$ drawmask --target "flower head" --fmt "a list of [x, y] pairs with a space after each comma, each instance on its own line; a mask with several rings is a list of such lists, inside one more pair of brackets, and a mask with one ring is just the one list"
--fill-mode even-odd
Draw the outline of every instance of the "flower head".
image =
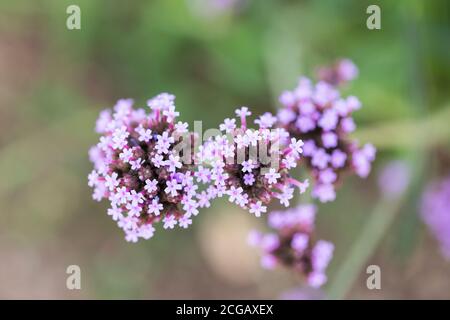
[[[301, 78], [297, 87], [292, 91], [286, 91], [281, 95], [279, 100], [282, 106], [277, 116], [278, 120], [277, 125], [283, 128], [294, 138], [303, 140], [301, 147], [305, 161], [314, 179], [313, 196], [323, 202], [332, 201], [336, 198], [334, 189], [345, 172], [351, 171], [364, 178], [368, 175], [371, 169], [371, 164], [374, 160], [376, 151], [370, 143], [360, 148], [357, 143], [349, 138], [348, 133], [354, 131], [356, 127], [351, 115], [353, 111], [359, 109], [361, 104], [357, 98], [353, 96], [342, 98], [336, 86], [344, 80], [349, 80], [357, 75], [357, 70], [349, 60], [343, 60], [338, 63], [336, 71], [329, 70], [321, 76], [322, 80], [315, 84], [307, 78]], [[293, 161], [288, 158], [285, 162], [287, 166], [293, 166]], [[330, 181], [330, 171], [334, 172], [334, 181]], [[323, 172], [327, 172], [328, 179], [323, 180]]]
[[247, 107], [243, 107], [235, 111], [241, 119], [241, 127], [235, 127], [235, 122], [227, 118], [221, 128], [225, 135], [216, 135], [205, 142], [197, 156], [202, 159], [202, 167], [210, 166], [211, 183], [217, 190], [217, 196], [228, 195], [230, 201], [258, 216], [266, 211], [266, 206], [275, 198], [287, 206], [292, 196], [284, 190], [298, 188], [303, 193], [305, 185], [291, 177], [289, 173], [290, 169], [295, 167], [301, 155], [303, 143], [300, 139], [291, 139], [284, 129], [280, 128], [272, 130], [267, 128], [274, 117], [267, 113], [256, 122], [260, 125], [259, 129], [251, 129], [246, 127], [246, 117], [252, 114]]
[[282, 265], [289, 268], [305, 277], [308, 284], [312, 287], [317, 288], [321, 286], [325, 283], [327, 278], [325, 272], [328, 265], [332, 257], [334, 248], [333, 244], [327, 241], [321, 240], [314, 242], [312, 238], [314, 230], [314, 220], [317, 208], [313, 205], [300, 205], [298, 207], [284, 211], [275, 211], [268, 214], [269, 226], [275, 230], [271, 233], [263, 234], [253, 230], [249, 235], [248, 241], [250, 245], [260, 247], [263, 252], [261, 260], [261, 266], [271, 269], [278, 265]]
[[[120, 99], [114, 108], [114, 112], [108, 111], [101, 112], [96, 129], [102, 135], [99, 143], [90, 150], [90, 157], [95, 169], [89, 176], [89, 186], [94, 187], [93, 198], [99, 200], [106, 198], [110, 200], [112, 208], [107, 212], [124, 231], [128, 241], [135, 242], [140, 238], [148, 239], [152, 237], [154, 232], [153, 224], [162, 221], [165, 229], [173, 229], [177, 224], [184, 229], [191, 223], [190, 215], [198, 213], [197, 206], [197, 186], [194, 182], [195, 168], [191, 160], [193, 153], [189, 143], [194, 138], [192, 133], [188, 133], [188, 124], [175, 121], [179, 114], [175, 109], [174, 95], [163, 93], [147, 101], [151, 111], [148, 115], [144, 109], [133, 109], [133, 101], [129, 99]], [[202, 178], [198, 181], [207, 182], [208, 178]], [[181, 145], [183, 154], [177, 151]]]

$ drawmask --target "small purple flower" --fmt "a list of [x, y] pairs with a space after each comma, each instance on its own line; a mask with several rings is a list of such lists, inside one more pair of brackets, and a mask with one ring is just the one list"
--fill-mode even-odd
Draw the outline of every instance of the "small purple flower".
[[282, 193], [278, 194], [278, 196], [277, 196], [281, 204], [287, 207], [289, 206], [289, 202], [293, 197], [294, 189], [289, 187], [285, 187], [284, 189], [283, 187]]
[[330, 67], [323, 67], [318, 70], [318, 78], [329, 83], [333, 85], [342, 85], [353, 80], [358, 76], [359, 72], [356, 66], [351, 60], [347, 59], [339, 60]]
[[267, 172], [264, 176], [269, 184], [273, 184], [277, 183], [277, 178], [278, 180], [281, 176], [274, 168], [270, 168], [268, 174]]
[[312, 264], [314, 269], [318, 271], [324, 271], [328, 265], [331, 260], [332, 256], [333, 256], [334, 246], [332, 243], [322, 240], [321, 240], [317, 242], [312, 251]]
[[144, 224], [146, 225], [142, 225], [139, 230], [138, 237], [140, 237], [146, 240], [147, 240], [153, 237], [155, 229], [151, 224]]
[[106, 175], [105, 178], [105, 186], [111, 191], [112, 191], [119, 185], [119, 181], [117, 180], [118, 176], [119, 175], [115, 172], [114, 172], [110, 175]]
[[140, 141], [149, 142], [152, 138], [152, 131], [149, 129], [143, 129], [145, 128], [141, 125], [135, 129], [139, 134], [138, 140]]
[[163, 228], [166, 229], [173, 229], [176, 224], [177, 224], [177, 220], [176, 220], [174, 215], [166, 215], [163, 219], [163, 224], [164, 222]]
[[308, 284], [313, 288], [319, 288], [324, 284], [325, 284], [327, 280], [327, 276], [324, 273], [320, 272], [314, 272], [310, 273], [307, 279]]
[[267, 254], [261, 258], [261, 267], [262, 267], [269, 270], [274, 269], [277, 265], [277, 259], [273, 255]]
[[334, 168], [341, 168], [345, 166], [345, 162], [347, 158], [347, 154], [338, 149], [335, 149], [331, 155], [331, 163]]
[[315, 153], [314, 153], [311, 161], [312, 165], [320, 169], [324, 169], [327, 167], [329, 160], [330, 162], [330, 157], [327, 152], [323, 149], [317, 149]]
[[154, 198], [148, 206], [148, 212], [154, 214], [155, 216], [159, 216], [161, 211], [163, 210], [163, 205], [157, 201], [159, 200]]
[[233, 186], [231, 186], [229, 192], [228, 190], [229, 200], [231, 202], [236, 202], [237, 198], [238, 200], [241, 194], [242, 194], [243, 190], [241, 187], [237, 188]]
[[211, 173], [210, 169], [206, 168], [205, 168], [202, 166], [198, 166], [197, 172], [195, 172], [195, 177], [196, 177], [198, 182], [207, 183], [210, 181], [211, 177]]
[[236, 128], [236, 119], [232, 119], [226, 118], [224, 121], [224, 123], [220, 125], [220, 130], [225, 132], [228, 133], [232, 131]]
[[175, 129], [178, 134], [181, 134], [188, 133], [188, 123], [179, 121], [176, 125], [175, 123]]
[[267, 207], [262, 205], [262, 203], [263, 202], [259, 201], [258, 202], [250, 204], [250, 208], [249, 212], [255, 214], [256, 217], [260, 217], [261, 213], [263, 213], [267, 211]]
[[308, 116], [299, 116], [297, 119], [295, 124], [298, 129], [302, 132], [306, 133], [315, 129], [316, 125], [316, 121], [310, 117]]
[[290, 169], [295, 168], [297, 165], [297, 161], [296, 157], [288, 155], [283, 159], [282, 158], [282, 163], [285, 168], [289, 170]]
[[112, 148], [115, 149], [123, 149], [127, 144], [126, 138], [127, 139], [129, 135], [129, 132], [126, 131], [126, 127], [124, 126], [119, 127], [121, 128], [116, 128], [112, 134]]
[[332, 184], [316, 184], [313, 189], [312, 194], [313, 198], [317, 198], [322, 202], [327, 202], [334, 201], [336, 197], [336, 195], [334, 187]]
[[142, 193], [138, 192], [134, 191], [136, 190], [130, 190], [132, 191], [128, 193], [128, 201], [132, 203], [135, 206], [139, 205], [137, 204], [142, 204], [144, 201], [144, 197]]
[[359, 72], [357, 67], [356, 66], [351, 60], [347, 59], [344, 59], [338, 62], [338, 71], [340, 78], [344, 81], [350, 81], [356, 78], [357, 77]]
[[147, 193], [151, 194], [156, 191], [158, 190], [157, 184], [158, 186], [158, 181], [154, 179], [150, 180], [151, 179], [147, 179], [145, 182], [145, 184], [146, 184], [144, 188], [147, 192]]
[[331, 184], [335, 182], [337, 178], [337, 174], [330, 168], [327, 168], [319, 173], [319, 181], [322, 183], [327, 184]]
[[256, 167], [256, 164], [254, 160], [250, 159], [247, 161], [242, 162], [242, 172], [246, 172], [251, 173], [253, 169], [257, 168]]
[[243, 118], [241, 117], [246, 117], [251, 115], [251, 113], [248, 108], [249, 107], [242, 106], [244, 107], [242, 107], [238, 109], [237, 108], [235, 112], [236, 116]]
[[268, 112], [266, 112], [258, 119], [254, 121], [255, 123], [255, 124], [259, 125], [259, 127], [263, 129], [266, 128], [270, 128], [277, 122], [277, 118], [270, 113]]
[[177, 112], [175, 111], [175, 107], [176, 106], [172, 105], [163, 111], [163, 115], [167, 117], [167, 121], [169, 122], [173, 122], [174, 119], [179, 116], [179, 112]]
[[290, 141], [289, 148], [297, 155], [298, 155], [302, 154], [303, 150], [302, 148], [304, 144], [305, 143], [301, 140], [297, 140], [296, 138], [291, 138], [291, 143]]
[[159, 154], [167, 154], [172, 143], [174, 143], [174, 139], [173, 137], [169, 137], [169, 135], [167, 132], [163, 132], [163, 134], [157, 136], [157, 140], [156, 149], [157, 149]]
[[255, 180], [254, 175], [250, 173], [248, 173], [244, 175], [244, 183], [245, 185], [249, 185], [250, 186], [254, 184]]
[[283, 124], [287, 124], [291, 122], [296, 119], [296, 115], [295, 112], [289, 109], [280, 109], [277, 114], [277, 117], [279, 121]]
[[159, 168], [164, 165], [164, 159], [163, 161], [164, 157], [163, 156], [159, 154], [155, 154], [153, 158], [151, 158], [151, 161], [156, 168]]
[[317, 149], [315, 142], [312, 140], [306, 140], [303, 147], [303, 155], [307, 157], [312, 157], [315, 153]]
[[170, 180], [167, 180], [166, 183], [166, 187], [164, 190], [166, 193], [173, 197], [175, 197], [178, 195], [178, 191], [182, 189], [182, 186], [174, 179]]
[[336, 111], [332, 109], [330, 109], [325, 111], [322, 115], [322, 116], [318, 122], [318, 126], [322, 128], [322, 129], [326, 131], [330, 131], [336, 129], [336, 128], [338, 121], [338, 115]]
[[191, 217], [185, 214], [180, 218], [179, 218], [178, 222], [179, 226], [186, 229], [190, 225], [192, 224], [192, 219], [189, 218]]
[[333, 132], [326, 132], [322, 134], [322, 142], [325, 148], [333, 148], [337, 146], [338, 144], [338, 135]]
[[348, 133], [353, 132], [356, 128], [356, 126], [354, 122], [353, 118], [343, 118], [341, 122], [341, 128], [344, 132]]
[[180, 157], [176, 155], [171, 154], [170, 156], [169, 154], [169, 159], [164, 162], [165, 165], [169, 172], [175, 173], [177, 170], [178, 169], [182, 167], [182, 163], [180, 161]]
[[126, 187], [117, 187], [115, 191], [115, 197], [118, 204], [126, 204], [128, 201], [128, 192]]
[[108, 209], [107, 214], [111, 216], [114, 221], [117, 221], [122, 215], [122, 211], [117, 208], [113, 207], [113, 208]]
[[396, 160], [388, 163], [382, 170], [378, 178], [378, 185], [380, 190], [384, 197], [392, 199], [396, 198], [403, 194], [409, 184], [411, 176], [411, 169], [409, 165], [405, 162], [400, 160]]
[[126, 163], [130, 163], [130, 159], [131, 160], [133, 156], [133, 152], [131, 148], [126, 148], [128, 149], [124, 149], [122, 153], [119, 154], [119, 159]]
[[140, 158], [135, 159], [137, 160], [130, 160], [129, 162], [131, 166], [131, 170], [135, 170], [136, 171], [140, 169], [142, 165], [145, 161]]
[[293, 237], [291, 243], [292, 248], [298, 252], [302, 252], [307, 248], [309, 240], [309, 238], [307, 234], [299, 233], [297, 233], [293, 235]]
[[211, 197], [210, 196], [207, 192], [208, 191], [202, 191], [202, 192], [197, 194], [198, 205], [200, 208], [209, 207], [211, 206], [210, 201]]

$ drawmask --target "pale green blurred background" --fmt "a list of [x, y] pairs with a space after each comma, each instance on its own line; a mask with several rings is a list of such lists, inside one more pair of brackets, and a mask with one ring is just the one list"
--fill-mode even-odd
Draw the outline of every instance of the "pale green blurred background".
[[[158, 231], [152, 240], [131, 244], [124, 241], [122, 232], [106, 214], [107, 202], [93, 202], [86, 178], [91, 169], [87, 154], [89, 147], [98, 141], [93, 128], [99, 111], [114, 104], [118, 98], [131, 97], [140, 105], [159, 92], [167, 91], [177, 95], [176, 103], [183, 121], [203, 120], [203, 128], [216, 127], [240, 105], [250, 106], [255, 114], [276, 110], [278, 94], [284, 89], [292, 89], [301, 73], [312, 76], [316, 67], [347, 56], [360, 67], [360, 76], [344, 93], [358, 95], [364, 106], [354, 115], [359, 129], [355, 135], [362, 143], [372, 141], [379, 150], [373, 171], [367, 181], [351, 176], [339, 191], [336, 202], [319, 206], [318, 236], [336, 243], [336, 254], [329, 271], [330, 284], [323, 289], [328, 292], [339, 269], [376, 207], [393, 218], [379, 230], [381, 241], [352, 281], [341, 290], [341, 298], [450, 298], [450, 264], [441, 257], [436, 241], [421, 223], [418, 214], [418, 202], [424, 184], [443, 173], [438, 156], [449, 152], [450, 92], [450, 30], [448, 1], [307, 1], [248, 0], [231, 9], [216, 10], [205, 0], [201, 11], [188, 0], [123, 1], [77, 0], [0, 1], [0, 232], [0, 298], [278, 298], [281, 292], [300, 285], [286, 270], [264, 271], [258, 266], [257, 253], [245, 244], [249, 229], [263, 227], [263, 222], [223, 201], [217, 201], [210, 209], [201, 211], [189, 230]], [[403, 159], [411, 164], [414, 172], [410, 189], [398, 203], [386, 204], [377, 187], [377, 176], [383, 166], [392, 159]], [[365, 267], [375, 263], [382, 269], [382, 290], [369, 291], [366, 287]], [[66, 290], [66, 266], [78, 264], [82, 271], [82, 291]], [[66, 7], [75, 3], [81, 7], [81, 30], [68, 31], [66, 27]], [[371, 3], [381, 6], [382, 30], [366, 29], [366, 9]]]

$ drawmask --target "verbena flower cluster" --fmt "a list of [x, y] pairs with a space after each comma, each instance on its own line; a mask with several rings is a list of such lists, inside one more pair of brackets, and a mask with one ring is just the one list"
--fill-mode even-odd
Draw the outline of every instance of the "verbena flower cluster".
[[314, 179], [312, 196], [323, 202], [334, 201], [336, 196], [335, 187], [339, 182], [344, 173], [352, 171], [361, 177], [367, 177], [371, 168], [371, 164], [375, 158], [376, 151], [373, 145], [369, 144], [359, 147], [357, 142], [350, 139], [348, 135], [357, 128], [351, 114], [361, 107], [361, 102], [355, 96], [341, 97], [340, 93], [336, 86], [324, 81], [314, 84], [309, 78], [301, 77], [297, 87], [292, 91], [284, 91], [279, 99], [282, 106], [277, 115], [278, 125], [285, 129], [291, 136], [304, 141], [302, 157], [310, 169]]
[[[300, 78], [298, 86], [292, 91], [286, 91], [279, 97], [282, 107], [275, 117], [268, 111], [254, 121], [256, 128], [247, 127], [251, 113], [246, 106], [236, 110], [236, 118], [227, 118], [214, 133], [196, 149], [197, 135], [189, 131], [188, 124], [177, 120], [179, 114], [175, 107], [175, 96], [163, 93], [147, 101], [149, 109], [133, 108], [133, 99], [120, 99], [112, 110], [102, 110], [96, 124], [96, 130], [101, 136], [99, 142], [90, 149], [89, 155], [95, 169], [88, 176], [88, 185], [93, 188], [93, 198], [98, 201], [107, 198], [111, 205], [107, 212], [124, 232], [126, 240], [132, 242], [153, 237], [156, 223], [161, 222], [163, 229], [187, 228], [201, 208], [208, 207], [213, 199], [225, 196], [233, 203], [259, 217], [268, 211], [268, 205], [276, 201], [288, 208], [296, 192], [303, 194], [309, 185], [309, 180], [299, 181], [293, 177], [292, 170], [305, 162], [313, 179], [312, 196], [323, 202], [332, 201], [336, 198], [335, 188], [345, 173], [353, 172], [364, 178], [369, 174], [376, 152], [371, 143], [361, 147], [348, 136], [356, 127], [351, 114], [362, 106], [355, 96], [341, 97], [337, 87], [355, 78], [359, 74], [356, 67], [350, 60], [342, 60], [330, 67], [319, 69], [319, 82], [315, 84], [307, 78]], [[316, 209], [315, 205], [301, 205], [283, 212], [275, 211], [268, 214], [268, 224], [275, 231], [267, 234], [253, 232], [250, 239], [253, 244], [261, 247], [264, 253], [261, 262], [264, 267], [287, 266], [306, 278], [309, 286], [317, 288], [327, 282], [325, 272], [333, 254], [334, 246], [330, 242], [313, 240]], [[440, 228], [445, 220], [443, 212], [448, 209], [448, 201], [438, 206], [427, 198], [424, 202], [427, 209], [426, 221], [450, 248], [450, 240]], [[445, 192], [448, 200], [448, 183]]]
[[204, 172], [204, 176], [212, 178], [210, 182], [215, 186], [215, 196], [228, 196], [229, 201], [238, 205], [258, 217], [267, 210], [267, 206], [274, 198], [287, 207], [294, 194], [295, 187], [299, 189], [300, 193], [304, 192], [308, 185], [308, 181], [301, 182], [293, 178], [289, 173], [291, 169], [296, 167], [302, 152], [303, 141], [291, 138], [287, 132], [281, 128], [270, 130], [277, 119], [269, 113], [265, 113], [254, 122], [260, 127], [254, 130], [247, 127], [247, 117], [252, 114], [246, 106], [236, 110], [236, 114], [240, 122], [239, 127], [236, 120], [228, 118], [220, 126], [221, 133], [208, 139], [200, 149], [198, 157], [203, 165], [199, 167], [199, 172]]
[[323, 240], [313, 241], [314, 224], [316, 209], [314, 205], [309, 204], [307, 205], [300, 205], [295, 208], [284, 211], [273, 211], [268, 216], [268, 224], [276, 232], [266, 233], [261, 233], [257, 231], [252, 231], [249, 235], [248, 241], [251, 245], [260, 247], [263, 252], [261, 260], [261, 265], [265, 268], [271, 269], [279, 265], [287, 267], [306, 278], [308, 284], [312, 287], [317, 288], [323, 285], [327, 279], [325, 272], [333, 254], [334, 244]]
[[448, 259], [450, 260], [450, 175], [444, 179], [431, 183], [426, 189], [423, 195], [422, 199], [421, 214], [422, 218], [439, 242], [441, 247], [442, 254]]
[[[141, 108], [135, 110], [131, 99], [118, 100], [113, 112], [109, 110], [102, 111], [97, 121], [96, 131], [102, 135], [98, 144], [90, 149], [90, 159], [94, 165], [94, 170], [88, 175], [89, 185], [94, 189], [93, 198], [98, 201], [106, 197], [111, 203], [108, 213], [125, 232], [127, 241], [135, 242], [140, 238], [148, 239], [153, 236], [155, 223], [162, 221], [164, 229], [172, 229], [177, 225], [185, 229], [190, 225], [192, 216], [197, 215], [199, 206], [205, 205], [203, 195], [198, 193], [198, 187], [195, 180], [196, 172], [194, 165], [180, 158], [186, 156], [188, 160], [191, 152], [190, 144], [193, 136], [188, 130], [188, 123], [176, 122], [179, 113], [175, 110], [174, 95], [163, 93], [148, 101], [150, 113]], [[177, 151], [175, 147], [186, 146], [183, 150], [184, 154]]]

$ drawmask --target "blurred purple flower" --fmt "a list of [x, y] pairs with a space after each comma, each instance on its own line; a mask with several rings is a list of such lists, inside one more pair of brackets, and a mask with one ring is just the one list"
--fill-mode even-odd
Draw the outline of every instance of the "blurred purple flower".
[[317, 75], [320, 80], [327, 82], [333, 85], [342, 85], [357, 78], [359, 71], [357, 67], [351, 60], [347, 59], [338, 60], [335, 64], [331, 65], [333, 66], [318, 68]]
[[410, 182], [411, 176], [411, 169], [409, 165], [405, 162], [400, 160], [396, 160], [389, 163], [383, 168], [378, 178], [378, 185], [380, 190], [384, 197], [389, 198], [396, 198], [402, 195], [408, 186]]
[[421, 213], [422, 218], [439, 242], [443, 254], [446, 259], [450, 260], [450, 175], [442, 180], [433, 182], [427, 186], [422, 196]]
[[262, 251], [261, 265], [265, 268], [272, 269], [278, 265], [282, 265], [291, 269], [303, 276], [310, 287], [317, 288], [321, 287], [327, 280], [325, 272], [328, 265], [333, 255], [334, 245], [327, 241], [321, 240], [314, 242], [312, 238], [314, 230], [314, 221], [317, 208], [313, 205], [300, 205], [295, 208], [284, 211], [275, 211], [270, 213], [268, 217], [268, 225], [275, 230], [275, 232], [266, 234], [253, 231], [249, 234], [248, 241], [250, 245], [259, 247]]
[[[349, 138], [348, 134], [355, 130], [356, 126], [352, 116], [353, 111], [358, 110], [361, 106], [360, 100], [353, 96], [342, 98], [336, 86], [341, 80], [353, 79], [357, 74], [357, 68], [348, 60], [342, 60], [337, 64], [334, 77], [339, 77], [339, 81], [328, 81], [322, 80], [315, 84], [309, 79], [304, 77], [300, 78], [297, 87], [291, 91], [286, 91], [281, 94], [279, 100], [282, 105], [277, 115], [278, 119], [277, 125], [286, 130], [291, 136], [304, 141], [303, 152], [303, 158], [310, 169], [314, 179], [312, 196], [323, 202], [333, 201], [335, 197], [335, 187], [339, 182], [344, 173], [351, 171], [363, 178], [367, 177], [371, 169], [371, 165], [375, 158], [376, 151], [373, 145], [367, 144], [360, 149], [357, 143]], [[333, 171], [335, 175], [334, 181], [323, 181], [323, 171]]]

